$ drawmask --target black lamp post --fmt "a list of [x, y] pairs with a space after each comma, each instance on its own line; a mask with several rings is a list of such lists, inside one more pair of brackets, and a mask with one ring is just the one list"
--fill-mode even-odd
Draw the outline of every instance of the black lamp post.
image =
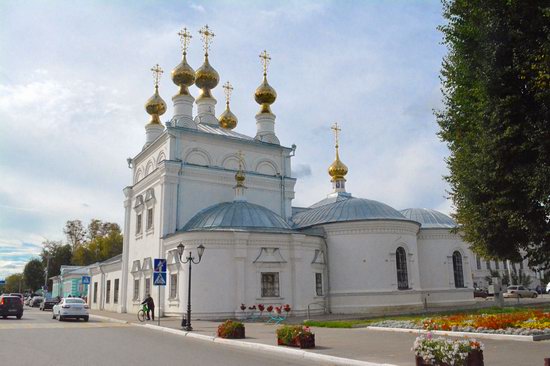
[[195, 262], [195, 257], [193, 257], [190, 250], [188, 255], [183, 262], [183, 259], [185, 246], [181, 243], [177, 246], [177, 250], [179, 255], [180, 263], [184, 264], [189, 263], [188, 276], [188, 296], [187, 315], [187, 319], [182, 319], [182, 327], [187, 331], [192, 331], [191, 322], [191, 270], [192, 264], [197, 264], [201, 261], [205, 248], [202, 244], [197, 247], [198, 261]]

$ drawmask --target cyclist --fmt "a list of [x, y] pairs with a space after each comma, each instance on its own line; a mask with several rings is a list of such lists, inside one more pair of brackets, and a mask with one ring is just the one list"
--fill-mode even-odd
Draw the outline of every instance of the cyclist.
[[148, 293], [145, 299], [141, 304], [146, 304], [148, 309], [147, 312], [147, 320], [151, 320], [151, 317], [154, 322], [154, 310], [155, 306], [153, 298]]

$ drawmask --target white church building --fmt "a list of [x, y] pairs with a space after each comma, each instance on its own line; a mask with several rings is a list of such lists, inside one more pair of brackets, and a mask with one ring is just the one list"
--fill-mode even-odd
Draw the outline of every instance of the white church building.
[[[173, 98], [174, 115], [163, 124], [159, 118], [167, 110], [158, 88], [159, 67], [153, 69], [157, 74], [154, 93], [145, 106], [152, 119], [145, 125], [146, 137], [143, 149], [129, 161], [133, 171], [133, 181], [124, 189], [125, 199], [124, 244], [121, 258], [96, 266], [92, 271], [89, 299], [91, 308], [136, 313], [146, 294], [151, 294], [161, 314], [177, 316], [186, 312], [188, 267], [180, 263], [176, 247], [181, 244], [196, 257], [199, 244], [205, 247], [201, 263], [192, 267], [192, 301], [193, 317], [204, 319], [239, 316], [241, 304], [290, 305], [294, 315], [304, 314], [310, 304], [323, 304], [315, 309], [337, 313], [373, 313], [473, 304], [473, 271], [475, 258], [457, 233], [452, 230], [456, 226], [451, 218], [435, 210], [411, 208], [400, 211], [376, 200], [356, 197], [346, 191], [347, 168], [339, 158], [338, 125], [332, 126], [336, 136], [335, 158], [328, 170], [332, 188], [327, 184], [327, 196], [308, 207], [292, 207], [296, 178], [292, 177], [291, 162], [295, 148], [282, 145], [276, 135], [276, 117], [270, 108], [278, 96], [267, 80], [268, 55], [265, 51], [260, 55], [263, 65], [263, 80], [255, 92], [255, 100], [261, 106], [256, 117], [257, 134], [249, 137], [235, 131], [238, 119], [230, 110], [231, 85], [226, 83], [226, 109], [218, 116], [215, 111], [216, 101], [210, 91], [219, 84], [219, 75], [209, 62], [208, 51], [212, 34], [206, 25], [201, 31], [205, 52], [204, 63], [195, 71], [186, 61], [189, 32], [180, 32], [184, 49], [182, 62], [172, 71], [172, 80], [180, 88]], [[167, 286], [153, 286], [153, 262], [155, 258], [167, 258]], [[201, 91], [195, 100], [188, 88], [194, 83]]]

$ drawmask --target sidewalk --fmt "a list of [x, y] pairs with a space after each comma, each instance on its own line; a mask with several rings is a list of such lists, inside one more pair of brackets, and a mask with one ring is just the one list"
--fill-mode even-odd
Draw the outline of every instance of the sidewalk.
[[[323, 328], [312, 328], [315, 334], [317, 347], [312, 350], [303, 351], [314, 355], [345, 358], [368, 363], [405, 366], [414, 365], [414, 356], [410, 350], [417, 334], [370, 330], [365, 328], [345, 329]], [[485, 346], [484, 356], [486, 365], [531, 365], [535, 366], [544, 364], [543, 357], [550, 357], [550, 341], [531, 342], [483, 339]], [[251, 348], [263, 345], [277, 346], [275, 332], [278, 326], [270, 324], [246, 322], [246, 339], [233, 342], [243, 342]], [[200, 335], [214, 339], [219, 322], [197, 320], [192, 322], [194, 331], [189, 333]], [[90, 314], [141, 325], [135, 314], [123, 314], [92, 310]], [[174, 331], [180, 331], [181, 318], [166, 317], [161, 319], [161, 327], [170, 329]], [[285, 347], [276, 347], [283, 352], [287, 350], [297, 355], [296, 350]], [[157, 322], [149, 321], [145, 323], [156, 326]]]

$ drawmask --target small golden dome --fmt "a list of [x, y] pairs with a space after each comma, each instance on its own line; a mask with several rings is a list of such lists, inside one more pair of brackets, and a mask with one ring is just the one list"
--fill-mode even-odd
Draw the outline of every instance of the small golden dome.
[[174, 83], [180, 87], [178, 95], [189, 95], [188, 87], [193, 85], [195, 81], [195, 70], [188, 64], [186, 58], [185, 53], [180, 64], [175, 67], [172, 71], [172, 79]]
[[218, 117], [220, 127], [227, 129], [233, 129], [237, 126], [238, 120], [236, 116], [231, 111], [229, 107], [229, 104], [227, 102], [225, 111]]
[[343, 180], [345, 179], [345, 175], [349, 172], [347, 167], [339, 158], [338, 150], [336, 150], [336, 157], [333, 163], [329, 166], [328, 170], [328, 174], [332, 177], [332, 181]]
[[198, 98], [207, 97], [212, 97], [210, 91], [218, 85], [219, 81], [219, 75], [217, 71], [211, 66], [208, 59], [208, 55], [205, 55], [205, 59], [204, 62], [199, 69], [195, 72], [195, 85], [201, 89], [201, 94]]
[[148, 123], [157, 124], [161, 124], [159, 116], [166, 112], [166, 104], [164, 100], [160, 96], [158, 92], [158, 85], [155, 88], [155, 93], [149, 98], [145, 104], [145, 108], [147, 113], [151, 115], [151, 119]]
[[274, 103], [277, 97], [277, 94], [274, 88], [269, 85], [265, 73], [262, 84], [256, 89], [255, 94], [255, 101], [262, 106], [261, 107], [260, 113], [271, 113], [270, 105]]
[[239, 170], [235, 175], [235, 179], [237, 183], [237, 186], [241, 187], [244, 186], [244, 182], [246, 177], [245, 176], [244, 172], [241, 170]]

